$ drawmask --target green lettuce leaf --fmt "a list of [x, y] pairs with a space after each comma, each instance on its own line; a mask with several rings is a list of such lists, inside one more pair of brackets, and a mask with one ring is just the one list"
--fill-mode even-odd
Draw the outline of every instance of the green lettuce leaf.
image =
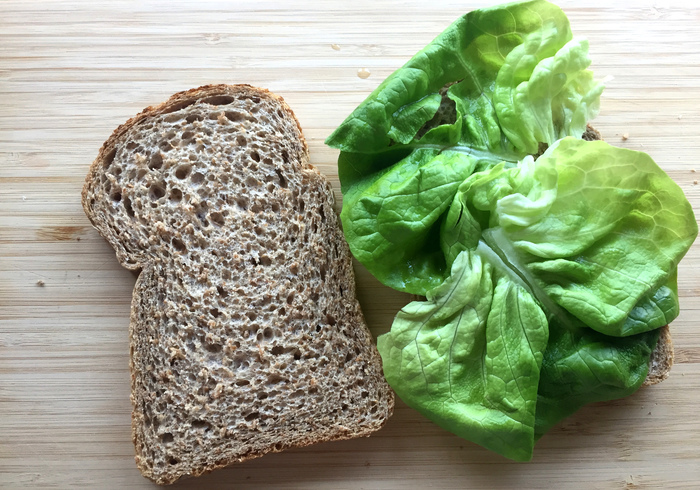
[[[494, 103], [505, 134], [517, 149], [529, 154], [537, 154], [540, 143], [552, 144], [559, 139], [568, 136], [580, 137], [585, 130], [588, 121], [597, 115], [600, 95], [603, 89], [603, 83], [593, 81], [592, 72], [585, 69], [590, 65], [587, 40], [571, 40], [552, 56], [550, 38], [557, 35], [556, 29], [546, 29], [529, 35], [523, 44], [512, 50], [499, 72], [494, 93]], [[533, 60], [540, 60], [535, 66]]]
[[539, 373], [548, 336], [547, 322], [544, 314], [530, 294], [520, 285], [478, 254], [466, 251], [457, 256], [448, 280], [428, 294], [426, 302], [415, 302], [408, 305], [398, 314], [390, 333], [379, 337], [378, 346], [383, 359], [386, 378], [402, 400], [444, 428], [515, 460], [524, 461], [531, 459], [535, 435], [535, 422]]
[[535, 439], [585, 404], [628, 396], [643, 383], [660, 330], [678, 315], [677, 267], [698, 234], [693, 210], [678, 186], [645, 154], [581, 139], [588, 120], [597, 115], [602, 87], [589, 70], [588, 43], [572, 38], [568, 22], [561, 10], [544, 0], [533, 0], [472, 12], [462, 17], [380, 85], [326, 141], [341, 150], [338, 166], [344, 200], [341, 219], [351, 251], [382, 283], [399, 290], [425, 296], [427, 301], [410, 303], [397, 315], [390, 332], [377, 339], [387, 380], [406, 403], [444, 428], [510, 458], [523, 462], [531, 458]]
[[659, 330], [653, 330], [633, 336], [621, 338], [607, 336], [585, 328], [571, 330], [554, 321], [549, 324], [550, 337], [542, 365], [538, 392], [535, 433], [538, 439], [560, 421], [571, 415], [584, 405], [595, 402], [612, 400], [630, 395], [638, 389], [646, 378], [649, 367], [649, 359], [659, 337]]
[[[512, 168], [529, 153], [537, 153], [540, 144], [550, 144], [563, 135], [582, 136], [587, 120], [595, 115], [602, 85], [594, 82], [586, 68], [590, 62], [585, 42], [573, 41], [568, 21], [560, 8], [541, 0], [536, 0], [471, 12], [454, 23], [403, 67], [390, 76], [354, 111], [326, 141], [328, 145], [342, 150], [339, 160], [339, 173], [344, 199], [341, 217], [351, 251], [383, 283], [400, 290], [421, 295], [444, 280], [448, 268], [439, 251], [438, 234], [430, 232], [440, 227], [439, 221], [460, 184], [473, 172], [486, 170], [502, 162]], [[427, 175], [431, 192], [423, 195], [415, 191]], [[443, 164], [448, 169], [435, 185], [435, 173]], [[413, 173], [405, 186], [396, 184], [408, 172]], [[510, 98], [518, 102], [509, 112], [506, 107]], [[426, 204], [437, 199], [442, 204], [434, 207]]]
[[368, 97], [325, 141], [330, 146], [350, 153], [375, 153], [383, 150], [396, 141], [389, 135], [396, 119], [400, 119], [406, 107], [438, 92], [446, 85], [460, 80], [472, 89], [473, 100], [491, 91], [499, 70], [512, 50], [523, 43], [524, 37], [543, 28], [555, 29], [557, 34], [550, 49], [554, 53], [572, 38], [568, 20], [559, 7], [542, 0], [534, 0], [470, 12], [460, 18], [402, 67], [384, 81]]
[[[516, 223], [496, 209], [503, 236], [535, 282], [553, 301], [594, 330], [613, 336], [632, 335], [661, 326], [658, 321], [627, 321], [633, 309], [650, 293], [664, 286], [697, 235], [697, 225], [692, 210], [681, 189], [644, 153], [613, 147], [602, 141], [586, 142], [572, 138], [564, 138], [537, 160], [537, 165], [557, 169], [556, 198], [542, 218], [524, 226]], [[635, 315], [653, 315], [643, 304], [635, 310]], [[667, 288], [662, 291], [662, 296], [668, 296], [673, 292]]]

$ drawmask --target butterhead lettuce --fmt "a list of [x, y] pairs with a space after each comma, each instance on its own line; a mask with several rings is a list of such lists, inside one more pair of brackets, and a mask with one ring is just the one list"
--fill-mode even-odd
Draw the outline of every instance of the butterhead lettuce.
[[385, 374], [399, 397], [444, 428], [516, 461], [530, 460], [536, 440], [559, 421], [587, 403], [628, 396], [643, 384], [660, 329], [678, 315], [676, 267], [698, 234], [694, 214], [680, 188], [646, 154], [614, 147], [602, 141], [583, 141], [587, 122], [597, 114], [603, 85], [592, 77], [587, 41], [573, 38], [565, 13], [547, 1], [533, 0], [471, 12], [458, 20], [386, 80], [326, 140], [341, 151], [338, 164], [344, 198], [341, 219], [351, 251], [383, 284], [425, 297], [406, 306], [397, 314], [390, 332], [377, 339]]

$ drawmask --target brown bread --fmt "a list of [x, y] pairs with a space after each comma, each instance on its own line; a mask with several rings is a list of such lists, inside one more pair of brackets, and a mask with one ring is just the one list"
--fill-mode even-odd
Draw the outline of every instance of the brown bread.
[[215, 85], [176, 94], [165, 103], [147, 109], [118, 128], [103, 146], [87, 177], [82, 202], [90, 221], [115, 250], [122, 266], [141, 271], [134, 289], [130, 330], [133, 416], [132, 429], [137, 465], [144, 475], [160, 484], [171, 484], [183, 476], [196, 475], [270, 452], [325, 441], [366, 436], [383, 426], [393, 411], [394, 397], [382, 374], [381, 360], [357, 302], [350, 254], [333, 208], [333, 195], [329, 183], [309, 164], [307, 147], [295, 116], [283, 100], [268, 91], [245, 85]]

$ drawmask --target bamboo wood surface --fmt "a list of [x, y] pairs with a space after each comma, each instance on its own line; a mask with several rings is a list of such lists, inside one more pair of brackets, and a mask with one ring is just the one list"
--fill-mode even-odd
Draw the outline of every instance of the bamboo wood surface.
[[[312, 161], [339, 188], [335, 165], [337, 152], [322, 145], [325, 137], [385, 78], [461, 14], [495, 1], [285, 1], [156, 2], [11, 0], [0, 3], [0, 488], [152, 488], [136, 469], [131, 442], [127, 332], [133, 274], [120, 268], [112, 251], [89, 224], [80, 206], [80, 190], [89, 165], [114, 128], [148, 105], [160, 102], [175, 92], [209, 83], [251, 83], [281, 94], [297, 114], [309, 143]], [[682, 313], [672, 325], [677, 361], [668, 380], [620, 401], [590, 405], [555, 428], [538, 443], [532, 463], [513, 463], [447, 433], [400, 403], [387, 427], [369, 439], [328, 443], [271, 455], [179, 484], [178, 488], [371, 488], [697, 488], [700, 484], [700, 247], [695, 245], [680, 266], [679, 285]], [[698, 213], [700, 168], [700, 5], [690, 1], [616, 0], [560, 1], [577, 35], [588, 37], [596, 76], [614, 76], [602, 98], [602, 113], [594, 123], [610, 143], [647, 152], [679, 183]], [[383, 333], [409, 297], [383, 287], [358, 265], [358, 293], [373, 334]]]

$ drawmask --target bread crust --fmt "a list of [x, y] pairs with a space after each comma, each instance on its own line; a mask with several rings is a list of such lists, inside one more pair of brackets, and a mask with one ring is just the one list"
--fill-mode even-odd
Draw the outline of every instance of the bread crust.
[[[259, 457], [269, 452], [278, 452], [291, 447], [300, 447], [322, 442], [368, 436], [383, 426], [393, 412], [394, 396], [383, 377], [381, 359], [373, 343], [364, 344], [358, 359], [365, 355], [366, 371], [373, 384], [382, 383], [377, 389], [383, 396], [377, 420], [369, 424], [346, 427], [339, 426], [297, 437], [293, 440], [255, 448], [241, 454], [216, 456], [199, 465], [188, 468], [184, 471], [175, 470], [155, 471], [151, 459], [144, 451], [144, 425], [151, 422], [139, 404], [150, 394], [143, 391], [143, 365], [135, 360], [135, 356], [145, 348], [139, 343], [143, 340], [145, 309], [149, 309], [148, 314], [155, 313], [146, 305], [155, 291], [151, 282], [159, 280], [157, 276], [163, 266], [158, 257], [128, 249], [104, 210], [95, 202], [107, 197], [98, 195], [105, 168], [124, 143], [124, 138], [132, 129], [157, 117], [175, 112], [207, 97], [238, 96], [271, 100], [293, 121], [298, 131], [292, 143], [301, 156], [299, 162], [304, 170], [317, 176], [319, 191], [332, 206], [333, 196], [332, 189], [325, 179], [308, 161], [308, 148], [297, 119], [292, 111], [282, 98], [264, 89], [243, 85], [208, 85], [175, 94], [162, 104], [148, 107], [117, 128], [102, 146], [97, 157], [90, 167], [82, 193], [82, 203], [86, 214], [93, 225], [114, 249], [121, 265], [128, 269], [140, 271], [134, 289], [132, 300], [130, 325], [131, 363], [132, 439], [137, 450], [135, 460], [143, 475], [162, 485], [173, 483], [183, 476], [197, 476], [231, 464]], [[354, 278], [349, 251], [340, 231], [337, 216], [330, 218], [337, 230], [328, 240], [328, 247], [335, 243], [340, 259], [346, 294], [352, 296], [351, 316], [365, 334], [364, 339], [372, 340], [354, 293]]]

